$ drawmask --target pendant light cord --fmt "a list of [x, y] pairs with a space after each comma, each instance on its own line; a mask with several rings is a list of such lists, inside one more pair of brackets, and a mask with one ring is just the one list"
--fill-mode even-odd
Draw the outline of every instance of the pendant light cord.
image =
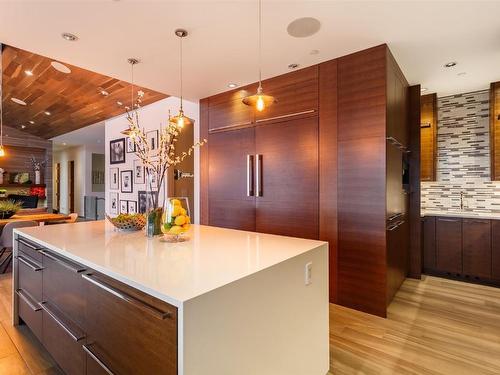
[[135, 65], [132, 61], [131, 66], [131, 110], [133, 110], [135, 108], [134, 103], [134, 65]]
[[262, 74], [262, 0], [258, 0], [258, 8], [259, 16], [258, 14], [259, 41], [258, 40], [259, 46], [259, 88], [261, 88]]
[[183, 55], [182, 42], [183, 36], [181, 36], [180, 39], [180, 107], [181, 111], [183, 108], [182, 103], [183, 105]]

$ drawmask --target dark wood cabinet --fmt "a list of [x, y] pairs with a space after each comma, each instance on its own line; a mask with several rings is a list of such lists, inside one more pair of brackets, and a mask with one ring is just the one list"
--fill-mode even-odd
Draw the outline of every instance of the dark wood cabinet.
[[436, 220], [436, 268], [442, 271], [452, 273], [461, 274], [463, 270], [462, 259], [462, 218], [448, 218], [438, 217]]
[[256, 177], [262, 188], [256, 198], [256, 231], [261, 232], [307, 238], [317, 239], [319, 234], [318, 215], [319, 198], [318, 193], [318, 117], [313, 117], [259, 126], [255, 130], [255, 147], [257, 158], [256, 163], [262, 163], [255, 171], [261, 175]]
[[422, 243], [423, 249], [423, 267], [424, 271], [436, 270], [436, 218], [427, 216], [422, 219], [423, 233], [423, 239]]
[[490, 220], [469, 219], [463, 219], [463, 273], [467, 276], [472, 276], [481, 278], [490, 279], [492, 274], [492, 266], [491, 261], [492, 257], [491, 236], [491, 224]]
[[245, 96], [253, 94], [256, 89], [255, 84], [244, 89], [235, 90], [217, 95], [210, 98], [209, 108], [210, 106], [209, 117], [209, 130], [219, 130], [247, 126], [253, 123], [255, 119], [254, 112], [252, 108], [242, 103], [242, 100]]
[[492, 255], [492, 278], [495, 280], [500, 281], [500, 220], [493, 220], [491, 225], [492, 237], [491, 235]]
[[209, 187], [208, 195], [209, 199], [209, 224], [215, 226], [253, 231], [255, 230], [255, 193], [247, 191], [249, 188], [254, 189], [253, 181], [255, 168], [255, 128], [250, 128], [210, 134], [209, 139], [209, 179], [208, 183]]
[[420, 168], [422, 181], [435, 181], [436, 179], [437, 138], [437, 94], [429, 94], [421, 96], [421, 128], [420, 132], [421, 136], [421, 150], [420, 155], [421, 159]]

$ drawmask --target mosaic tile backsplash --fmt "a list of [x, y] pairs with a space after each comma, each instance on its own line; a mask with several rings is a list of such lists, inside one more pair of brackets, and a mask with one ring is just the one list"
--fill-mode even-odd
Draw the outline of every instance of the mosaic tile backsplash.
[[437, 182], [421, 182], [421, 205], [424, 210], [456, 211], [460, 210], [460, 193], [464, 192], [464, 211], [471, 211], [493, 213], [500, 213], [500, 182], [490, 182], [489, 114], [489, 90], [438, 98], [437, 169]]

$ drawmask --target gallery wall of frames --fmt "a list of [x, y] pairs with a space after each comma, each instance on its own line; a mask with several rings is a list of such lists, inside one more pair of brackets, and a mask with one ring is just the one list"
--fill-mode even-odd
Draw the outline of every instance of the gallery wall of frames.
[[[107, 121], [105, 126], [106, 142], [106, 174], [105, 179], [106, 213], [113, 217], [120, 214], [144, 212], [146, 208], [147, 200], [146, 178], [143, 165], [135, 154], [133, 142], [121, 133], [128, 125], [125, 114]], [[179, 101], [178, 97], [169, 97], [139, 109], [139, 125], [145, 129], [152, 148], [157, 147], [160, 126], [166, 126], [169, 111], [174, 115], [178, 109]], [[199, 111], [198, 103], [184, 101], [183, 105], [186, 115], [195, 120], [195, 124], [198, 123]], [[199, 181], [195, 177], [195, 199], [194, 206], [196, 212], [198, 205]], [[199, 162], [198, 150], [195, 155], [195, 169]], [[195, 138], [198, 133], [195, 127]]]

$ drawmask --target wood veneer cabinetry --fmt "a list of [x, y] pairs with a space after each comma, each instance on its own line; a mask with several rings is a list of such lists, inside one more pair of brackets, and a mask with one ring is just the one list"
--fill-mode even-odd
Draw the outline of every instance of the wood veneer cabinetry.
[[491, 239], [492, 251], [492, 278], [495, 280], [500, 281], [500, 220], [493, 220], [491, 226], [492, 235]]
[[463, 273], [466, 275], [471, 275], [486, 279], [491, 279], [492, 271], [492, 265], [491, 261], [492, 257], [491, 236], [491, 220], [469, 219], [462, 219], [463, 243]]
[[436, 181], [436, 168], [437, 146], [437, 94], [429, 94], [421, 96], [421, 150], [420, 159], [421, 181]]
[[459, 274], [462, 273], [463, 268], [462, 261], [462, 220], [459, 218], [444, 218], [438, 217], [436, 220], [436, 268], [442, 271]]
[[500, 180], [500, 82], [495, 82], [490, 84], [490, 142], [491, 164], [491, 180]]
[[[78, 264], [23, 238], [19, 238], [17, 244], [18, 248], [17, 265], [18, 304], [15, 310], [22, 322], [26, 323], [66, 374], [163, 374], [172, 375], [177, 374], [177, 308]], [[37, 288], [41, 288], [41, 296], [38, 292]]]

